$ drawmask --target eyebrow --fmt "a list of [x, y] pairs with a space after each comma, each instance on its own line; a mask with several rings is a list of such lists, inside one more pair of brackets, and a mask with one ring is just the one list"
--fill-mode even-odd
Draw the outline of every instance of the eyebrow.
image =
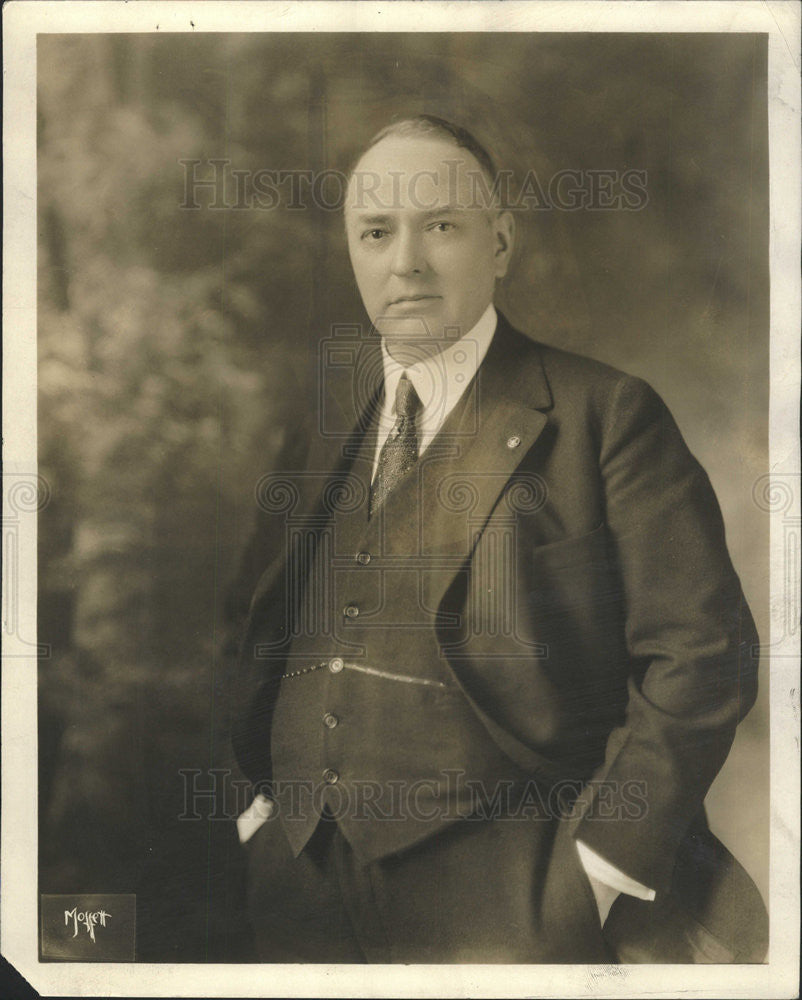
[[457, 204], [448, 204], [443, 206], [439, 206], [424, 212], [424, 216], [428, 218], [445, 214], [455, 214], [464, 212], [466, 210], [464, 206]]
[[[443, 206], [439, 206], [422, 212], [423, 217], [427, 219], [446, 214], [453, 214], [462, 213], [466, 210], [465, 206], [450, 204]], [[373, 225], [385, 224], [393, 220], [393, 216], [389, 215], [370, 215], [356, 214], [357, 221], [362, 224]]]
[[375, 225], [385, 224], [390, 221], [390, 217], [383, 215], [360, 215], [362, 214], [356, 216], [357, 220], [360, 224]]

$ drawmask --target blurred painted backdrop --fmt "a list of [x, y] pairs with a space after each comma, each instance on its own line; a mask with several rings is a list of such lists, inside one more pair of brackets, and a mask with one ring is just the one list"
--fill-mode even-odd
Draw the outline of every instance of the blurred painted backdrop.
[[[317, 344], [333, 323], [366, 322], [349, 271], [339, 214], [322, 208], [244, 207], [229, 187], [226, 207], [211, 208], [212, 191], [200, 191], [196, 211], [186, 206], [187, 160], [197, 160], [196, 178], [211, 178], [213, 158], [241, 171], [345, 169], [360, 145], [393, 116], [428, 111], [466, 122], [518, 174], [534, 166], [541, 180], [562, 169], [646, 170], [648, 203], [641, 211], [519, 212], [520, 252], [498, 299], [514, 323], [540, 339], [594, 356], [647, 378], [663, 395], [719, 492], [732, 554], [763, 635], [768, 621], [766, 516], [753, 499], [753, 485], [767, 469], [768, 337], [766, 47], [760, 36], [490, 34], [46, 35], [39, 38], [39, 462], [53, 495], [40, 517], [40, 640], [51, 647], [40, 672], [40, 879], [42, 891], [138, 891], [141, 959], [197, 960], [238, 957], [242, 931], [226, 908], [236, 896], [237, 855], [228, 824], [183, 820], [184, 770], [232, 767], [224, 739], [224, 694], [232, 631], [260, 559], [240, 563], [255, 512], [255, 482], [285, 459], [314, 397]], [[709, 797], [711, 824], [766, 892], [768, 867], [768, 677], [758, 704], [740, 730], [733, 753]]]

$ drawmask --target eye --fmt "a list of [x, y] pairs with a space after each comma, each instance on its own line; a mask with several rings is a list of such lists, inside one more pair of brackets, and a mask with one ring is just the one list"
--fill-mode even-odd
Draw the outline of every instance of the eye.
[[362, 240], [373, 242], [377, 242], [387, 235], [387, 231], [379, 228], [374, 228], [364, 232], [362, 235]]
[[456, 227], [453, 223], [446, 221], [439, 221], [432, 224], [429, 230], [444, 233], [454, 229]]

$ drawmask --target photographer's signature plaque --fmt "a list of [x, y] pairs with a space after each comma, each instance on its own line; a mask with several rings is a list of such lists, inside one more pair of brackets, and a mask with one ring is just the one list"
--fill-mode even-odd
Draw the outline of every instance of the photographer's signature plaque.
[[41, 895], [41, 956], [43, 960], [98, 962], [131, 962], [135, 960], [136, 896], [132, 894], [92, 894]]

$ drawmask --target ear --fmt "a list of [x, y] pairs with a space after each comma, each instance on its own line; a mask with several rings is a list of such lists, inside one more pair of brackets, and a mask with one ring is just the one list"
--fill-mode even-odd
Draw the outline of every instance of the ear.
[[514, 245], [515, 225], [514, 217], [510, 211], [499, 211], [493, 222], [496, 245], [495, 252], [495, 274], [497, 278], [505, 277], [510, 261]]

